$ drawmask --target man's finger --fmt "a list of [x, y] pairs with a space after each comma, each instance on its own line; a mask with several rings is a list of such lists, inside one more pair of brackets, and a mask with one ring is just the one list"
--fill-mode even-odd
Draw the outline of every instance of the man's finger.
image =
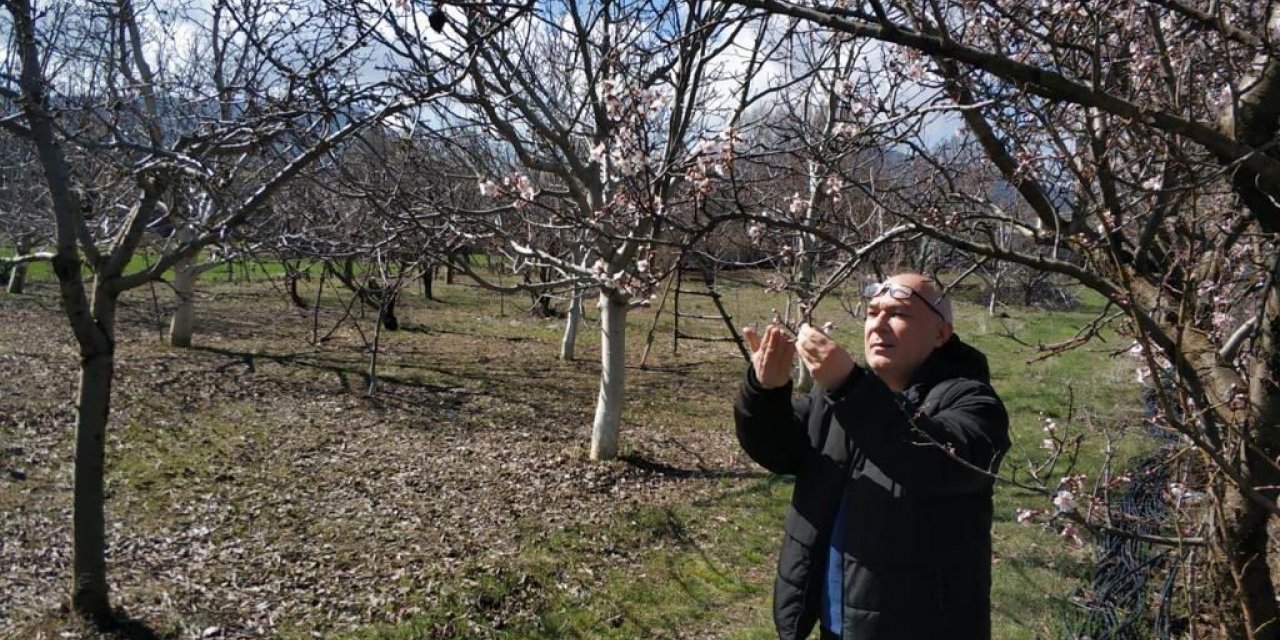
[[748, 343], [750, 349], [753, 353], [759, 351], [761, 345], [761, 341], [759, 336], [754, 328], [750, 326], [747, 326], [743, 328], [742, 332]]
[[780, 331], [776, 325], [770, 325], [766, 330], [763, 345], [764, 352], [767, 354], [771, 353], [775, 349]]

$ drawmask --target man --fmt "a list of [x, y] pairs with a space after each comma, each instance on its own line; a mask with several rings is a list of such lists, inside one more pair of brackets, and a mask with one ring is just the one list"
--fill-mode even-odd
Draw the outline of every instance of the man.
[[[990, 635], [992, 476], [1009, 445], [1007, 412], [990, 385], [986, 357], [954, 336], [950, 305], [929, 278], [908, 272], [868, 287], [864, 334], [865, 369], [825, 333], [805, 324], [792, 342], [775, 323], [761, 334], [745, 328], [754, 357], [735, 407], [738, 439], [746, 452], [769, 471], [796, 476], [775, 585], [774, 616], [780, 640], [802, 640], [818, 623], [824, 639], [870, 640], [989, 639]], [[796, 354], [813, 375], [815, 389], [805, 398], [792, 398], [790, 372]]]

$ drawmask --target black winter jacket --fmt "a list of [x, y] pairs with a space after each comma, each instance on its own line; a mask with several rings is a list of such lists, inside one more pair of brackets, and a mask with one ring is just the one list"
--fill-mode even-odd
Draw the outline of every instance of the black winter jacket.
[[990, 633], [992, 479], [952, 459], [951, 455], [994, 473], [1009, 445], [1007, 412], [991, 386], [986, 357], [954, 336], [931, 354], [902, 393], [892, 392], [876, 375], [859, 366], [840, 388], [827, 392], [817, 388], [805, 398], [792, 398], [792, 388], [761, 389], [750, 370], [734, 408], [739, 441], [750, 457], [772, 472], [796, 476], [775, 583], [774, 616], [780, 640], [805, 639], [817, 621], [832, 525], [841, 498], [845, 501], [843, 637], [854, 640], [989, 639]]

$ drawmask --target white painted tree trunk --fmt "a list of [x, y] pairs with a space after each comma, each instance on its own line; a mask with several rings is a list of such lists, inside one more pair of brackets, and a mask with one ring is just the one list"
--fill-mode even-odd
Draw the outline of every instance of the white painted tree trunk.
[[812, 375], [808, 369], [798, 357], [795, 364], [794, 389], [802, 393], [807, 393], [812, 389], [813, 383]]
[[620, 420], [624, 401], [625, 367], [625, 326], [628, 304], [602, 292], [599, 301], [601, 316], [601, 381], [593, 428], [590, 457], [594, 460], [611, 460], [617, 457]]
[[9, 276], [9, 280], [7, 284], [7, 292], [14, 295], [23, 294], [27, 272], [27, 264], [21, 263], [12, 266]]
[[172, 347], [190, 348], [194, 329], [194, 258], [184, 258], [175, 265], [175, 275], [173, 284], [177, 297], [177, 305], [172, 318], [170, 330], [170, 343]]
[[560, 351], [560, 359], [564, 361], [573, 361], [575, 357], [575, 349], [577, 337], [580, 329], [583, 307], [583, 298], [584, 292], [580, 285], [575, 284], [572, 299], [567, 314], [566, 325], [562, 340]]
[[[194, 300], [195, 264], [197, 256], [193, 255], [182, 259], [174, 266], [175, 272], [173, 287], [177, 296], [177, 306], [172, 317], [169, 337], [171, 346], [182, 348], [190, 348], [194, 329]], [[189, 241], [192, 235], [190, 227], [184, 225], [179, 232], [179, 242], [184, 243]]]
[[[816, 281], [816, 257], [817, 239], [812, 233], [800, 233], [797, 242], [798, 261], [796, 266], [795, 277], [801, 308], [795, 326], [798, 332], [800, 323], [809, 321], [804, 312], [804, 305], [813, 300]], [[805, 225], [811, 227], [816, 224], [816, 208], [822, 197], [822, 186], [826, 173], [817, 162], [810, 162], [808, 169], [808, 196], [804, 216]], [[806, 393], [812, 389], [813, 383], [812, 374], [798, 357], [795, 364], [794, 386], [798, 391]]]

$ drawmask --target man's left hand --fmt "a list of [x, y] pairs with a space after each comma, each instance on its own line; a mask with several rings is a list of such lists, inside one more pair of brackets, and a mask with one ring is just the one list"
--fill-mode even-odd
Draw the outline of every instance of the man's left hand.
[[797, 335], [795, 346], [802, 361], [810, 372], [815, 382], [828, 391], [838, 388], [848, 377], [856, 366], [852, 356], [826, 333], [805, 323]]

